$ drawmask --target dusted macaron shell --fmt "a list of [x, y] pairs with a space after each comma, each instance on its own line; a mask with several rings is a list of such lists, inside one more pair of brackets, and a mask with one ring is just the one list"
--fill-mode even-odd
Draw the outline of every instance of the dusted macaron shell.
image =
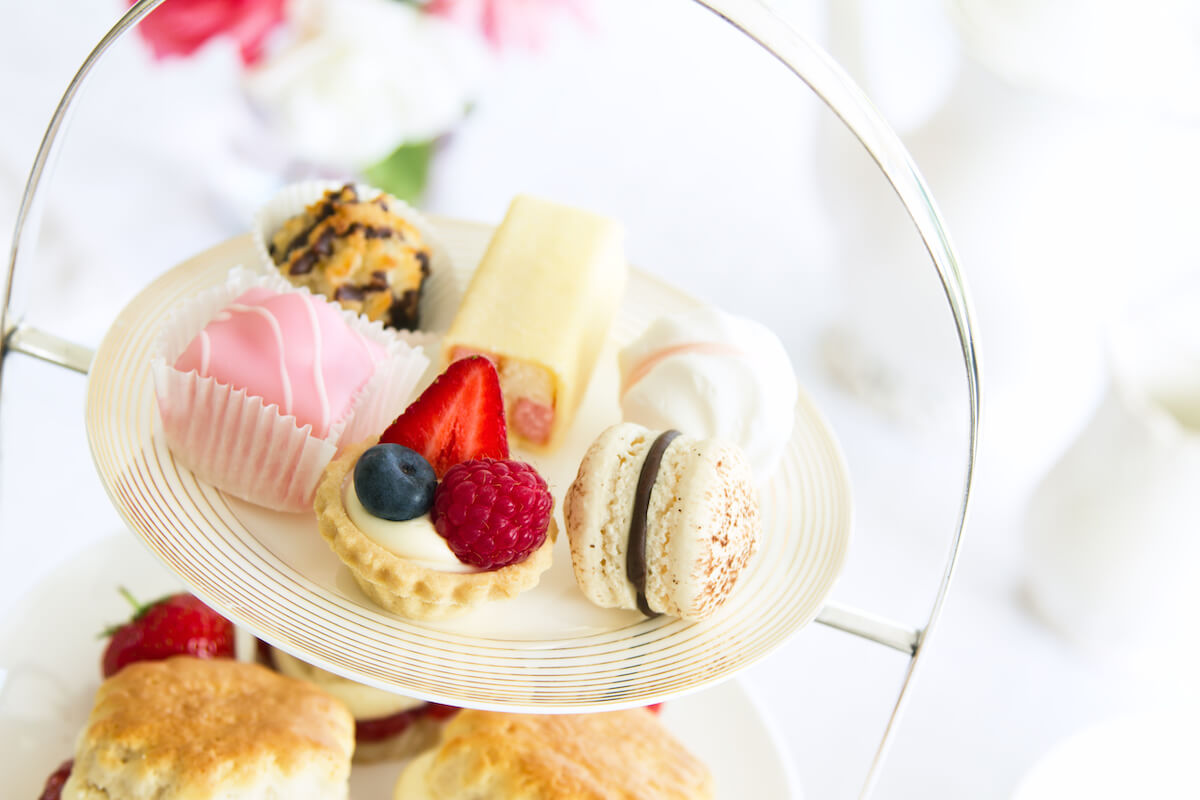
[[[679, 436], [665, 450], [649, 499], [645, 534], [646, 598], [651, 609], [687, 620], [706, 619], [724, 603], [756, 549], [762, 532], [758, 504], [750, 469], [738, 448], [718, 440]], [[659, 433], [631, 423], [621, 423], [603, 432], [589, 449], [564, 500], [564, 513], [577, 583], [587, 597], [599, 606], [637, 609], [637, 592], [625, 573], [636, 487], [647, 455]]]
[[384, 348], [351, 329], [339, 311], [320, 298], [297, 292], [279, 293], [258, 286], [243, 293], [227, 306], [192, 340], [173, 366], [183, 372], [195, 371], [202, 376], [262, 398], [267, 405], [275, 405], [281, 415], [294, 417], [298, 427], [312, 425], [312, 435], [321, 439], [349, 410], [355, 394], [364, 386], [385, 354]]

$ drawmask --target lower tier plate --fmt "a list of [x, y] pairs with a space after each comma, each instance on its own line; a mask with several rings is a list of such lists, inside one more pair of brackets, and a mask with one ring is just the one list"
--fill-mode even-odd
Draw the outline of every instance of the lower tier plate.
[[[259, 637], [311, 663], [368, 684], [441, 703], [501, 710], [555, 713], [651, 704], [713, 685], [765, 656], [814, 618], [830, 592], [846, 558], [851, 528], [850, 488], [846, 468], [832, 432], [809, 398], [801, 392], [794, 431], [780, 466], [761, 489], [764, 536], [760, 550], [723, 609], [698, 624], [594, 607], [576, 587], [566, 537], [559, 537], [552, 566], [537, 587], [512, 600], [494, 603], [448, 623], [414, 622], [394, 616], [371, 603], [317, 533], [314, 515], [275, 513], [225, 495], [175, 461], [163, 438], [149, 367], [152, 342], [166, 315], [185, 298], [223, 281], [231, 266], [254, 264], [255, 254], [249, 235], [226, 242], [170, 270], [146, 288], [120, 314], [97, 351], [89, 378], [86, 419], [90, 446], [100, 477], [119, 513], [145, 544], [201, 598]], [[561, 524], [561, 500], [588, 445], [601, 430], [618, 421], [616, 351], [659, 315], [693, 307], [697, 300], [635, 269], [610, 338], [566, 442], [552, 457], [513, 456], [533, 462], [550, 484]], [[423, 301], [443, 320], [475, 266], [492, 232], [487, 226], [442, 220], [438, 226], [457, 271], [454, 281], [438, 280]]]
[[[0, 775], [4, 776], [5, 797], [35, 798], [49, 774], [73, 752], [75, 736], [85, 721], [100, 677], [100, 658], [103, 647], [96, 633], [128, 615], [128, 606], [115, 590], [122, 584], [143, 600], [183, 588], [178, 577], [166, 570], [128, 533], [99, 541], [57, 568], [12, 607], [12, 614], [0, 628], [0, 742]], [[737, 682], [730, 682], [711, 690], [666, 705], [662, 721], [686, 746], [709, 766], [715, 778], [718, 797], [799, 798], [799, 790], [783, 745], [771, 725]], [[377, 800], [390, 796], [402, 762], [354, 767], [351, 778], [351, 800]]]

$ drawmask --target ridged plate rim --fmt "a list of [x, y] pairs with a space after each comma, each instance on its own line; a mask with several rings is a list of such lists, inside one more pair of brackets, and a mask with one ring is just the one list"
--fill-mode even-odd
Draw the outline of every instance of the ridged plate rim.
[[[403, 619], [322, 586], [276, 557], [244, 526], [228, 500], [174, 461], [157, 428], [148, 348], [163, 317], [184, 297], [221, 281], [230, 267], [255, 259], [249, 235], [234, 238], [183, 262], [152, 282], [120, 313], [97, 351], [89, 377], [86, 408], [88, 440], [99, 475], [119, 514], [150, 550], [204, 600], [262, 638], [304, 660], [362, 682], [436, 702], [496, 710], [565, 713], [645, 705], [695, 691], [731, 677], [772, 652], [817, 615], [845, 563], [853, 524], [849, 474], [834, 434], [810, 398], [801, 390], [794, 433], [783, 463], [762, 490], [766, 535], [760, 552], [724, 608], [709, 620], [693, 624], [665, 618], [644, 620], [595, 634], [543, 640], [510, 640], [458, 634]], [[666, 282], [635, 269], [613, 332], [618, 341], [632, 337], [656, 315], [698, 302]], [[492, 228], [476, 223], [437, 219], [438, 232], [464, 278], [476, 262]]]

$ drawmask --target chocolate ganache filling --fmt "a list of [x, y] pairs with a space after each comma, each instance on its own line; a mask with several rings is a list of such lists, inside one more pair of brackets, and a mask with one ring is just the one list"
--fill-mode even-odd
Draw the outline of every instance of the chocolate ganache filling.
[[636, 588], [638, 609], [648, 617], [660, 615], [650, 608], [645, 594], [647, 565], [646, 558], [646, 535], [650, 496], [658, 475], [666, 449], [681, 432], [674, 430], [667, 430], [660, 434], [653, 442], [642, 465], [635, 491], [626, 557], [626, 575]]

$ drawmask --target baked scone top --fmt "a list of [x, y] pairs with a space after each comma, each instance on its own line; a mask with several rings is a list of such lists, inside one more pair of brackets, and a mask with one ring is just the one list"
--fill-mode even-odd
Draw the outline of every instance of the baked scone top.
[[91, 714], [77, 741], [73, 776], [96, 786], [128, 786], [155, 791], [150, 787], [164, 787], [166, 794], [147, 794], [153, 797], [240, 797], [243, 788], [275, 782], [290, 783], [296, 778], [311, 775], [314, 782], [333, 787], [346, 785], [354, 742], [354, 720], [339, 701], [308, 683], [279, 675], [261, 666], [222, 659], [204, 660], [177, 656], [164, 661], [134, 663], [101, 684]]
[[440, 749], [435, 752], [426, 778], [432, 798], [466, 800], [503, 797], [515, 800], [700, 800], [714, 796], [710, 771], [667, 732], [651, 713], [640, 708], [622, 711], [575, 715], [529, 715], [462, 710], [446, 725]]

